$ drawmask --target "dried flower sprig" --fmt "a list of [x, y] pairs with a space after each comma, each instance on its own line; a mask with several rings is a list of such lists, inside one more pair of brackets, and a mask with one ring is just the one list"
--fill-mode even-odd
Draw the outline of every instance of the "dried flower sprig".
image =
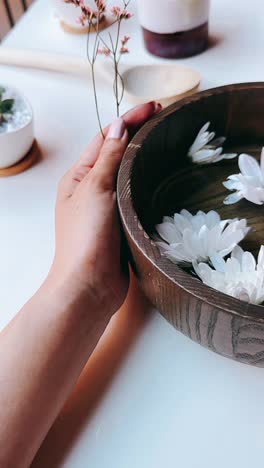
[[[113, 19], [111, 26], [116, 25], [115, 32], [109, 33], [107, 39], [100, 33], [100, 22], [103, 17], [108, 11], [106, 2], [102, 0], [94, 0], [95, 8], [93, 9], [85, 5], [83, 0], [64, 0], [65, 3], [71, 4], [80, 9], [80, 15], [78, 22], [83, 26], [87, 26], [88, 30], [87, 39], [87, 56], [91, 69], [93, 87], [96, 111], [98, 121], [101, 132], [104, 138], [100, 115], [96, 82], [95, 65], [98, 55], [103, 55], [110, 58], [113, 64], [114, 75], [113, 84], [113, 89], [116, 105], [116, 113], [119, 118], [120, 107], [124, 94], [124, 83], [119, 68], [119, 66], [122, 55], [129, 52], [127, 45], [130, 38], [126, 35], [121, 39], [121, 28], [123, 21], [129, 20], [133, 15], [127, 9], [131, 0], [122, 0], [121, 6], [112, 6], [109, 12]], [[94, 45], [91, 50], [90, 39], [90, 34], [95, 31]]]

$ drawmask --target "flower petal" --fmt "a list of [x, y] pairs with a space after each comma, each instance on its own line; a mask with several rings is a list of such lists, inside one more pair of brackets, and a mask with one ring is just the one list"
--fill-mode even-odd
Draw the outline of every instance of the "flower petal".
[[206, 224], [206, 218], [204, 214], [198, 214], [197, 212], [197, 215], [193, 217], [192, 224], [192, 226], [196, 232], [199, 232], [202, 226]]
[[202, 135], [204, 133], [208, 130], [210, 126], [210, 122], [207, 122], [201, 129], [198, 134], [198, 136]]
[[240, 175], [242, 174], [238, 173], [240, 174], [235, 174], [228, 176], [229, 177], [226, 179], [231, 180], [238, 182], [240, 182]]
[[242, 248], [238, 245], [233, 249], [233, 250], [231, 254], [231, 257], [236, 258], [240, 263], [241, 265], [242, 263], [242, 259], [244, 252]]
[[229, 190], [235, 190], [239, 187], [237, 187], [237, 183], [231, 180], [226, 180], [228, 181], [223, 182], [223, 186]]
[[186, 218], [190, 221], [191, 221], [193, 216], [188, 210], [184, 209], [182, 209], [180, 213], [182, 216]]
[[174, 225], [170, 223], [166, 222], [165, 222], [156, 226], [156, 229], [160, 237], [169, 244], [173, 243], [177, 241], [177, 237]]
[[238, 272], [239, 274], [240, 270], [240, 265], [238, 261], [234, 258], [228, 258], [226, 262], [226, 276], [227, 274], [230, 278], [231, 279], [235, 277]]
[[224, 159], [229, 160], [236, 158], [238, 155], [238, 153], [225, 153], [223, 154], [224, 158]]
[[214, 255], [218, 250], [219, 247], [218, 246], [220, 237], [222, 233], [222, 229], [223, 229], [220, 222], [219, 224], [215, 226], [209, 231], [208, 238], [208, 244], [207, 248], [208, 252], [208, 256]]
[[180, 214], [175, 214], [174, 217], [174, 223], [177, 228], [181, 234], [186, 229], [191, 229], [192, 227], [192, 226], [189, 220], [185, 217]]
[[205, 257], [204, 258], [205, 260], [208, 256], [207, 250], [208, 236], [209, 231], [207, 227], [208, 226], [203, 225], [200, 230], [198, 234], [198, 237], [200, 242], [200, 246], [201, 256]]
[[171, 258], [168, 256], [171, 256], [175, 260], [179, 262], [183, 262], [192, 263], [193, 257], [192, 252], [189, 253], [183, 246], [182, 243], [178, 244], [179, 243], [171, 245], [169, 250], [167, 250], [165, 254], [166, 254], [167, 258]]
[[242, 257], [242, 271], [249, 272], [255, 271], [256, 267], [256, 261], [252, 254], [249, 252], [245, 252]]
[[234, 292], [233, 296], [242, 301], [249, 303], [250, 301], [249, 293], [248, 292], [244, 287], [238, 286], [237, 286]]
[[174, 224], [174, 219], [172, 217], [168, 216], [164, 216], [162, 221], [163, 223], [166, 222], [173, 224]]
[[214, 162], [218, 162], [224, 160], [229, 160], [233, 159], [238, 156], [238, 154], [232, 153], [223, 153], [219, 155], [220, 156], [216, 158]]
[[260, 268], [264, 268], [264, 246], [262, 245], [259, 252], [258, 257], [258, 265]]
[[204, 162], [209, 162], [216, 158], [221, 154], [222, 150], [222, 148], [215, 149], [207, 149], [205, 148], [198, 151], [193, 155], [193, 162], [200, 163]]
[[226, 197], [223, 202], [226, 205], [234, 204], [243, 199], [243, 194], [239, 191], [237, 192], [232, 194]]
[[204, 283], [208, 284], [209, 281], [210, 283], [211, 273], [212, 275], [212, 270], [209, 266], [208, 264], [203, 263], [193, 262], [193, 266], [195, 273], [196, 271], [197, 276], [201, 278]]
[[210, 140], [210, 139], [214, 138], [214, 134], [212, 137], [212, 134], [208, 132], [204, 132], [198, 134], [195, 140], [191, 146], [188, 153], [191, 157], [192, 156], [198, 151], [206, 145]]
[[210, 229], [219, 224], [221, 220], [220, 216], [216, 211], [212, 210], [208, 212], [206, 216], [206, 224], [209, 229]]
[[246, 176], [251, 176], [256, 177], [260, 180], [262, 176], [259, 164], [255, 158], [249, 155], [245, 154], [241, 154], [239, 157], [239, 161], [238, 162], [241, 173]]
[[215, 138], [212, 142], [211, 140], [210, 145], [206, 145], [212, 147], [217, 147], [221, 146], [225, 143], [226, 139], [225, 137], [217, 137], [219, 138]]
[[207, 141], [208, 141], [207, 146], [209, 143], [212, 144], [212, 142], [215, 138], [215, 134], [216, 136], [215, 132], [210, 132], [212, 133], [209, 133]]
[[262, 149], [260, 161], [260, 166], [263, 178], [264, 176], [264, 146]]
[[246, 191], [244, 193], [244, 198], [253, 203], [258, 205], [262, 205], [264, 201], [264, 188], [247, 187]]
[[193, 250], [193, 235], [194, 237], [195, 233], [193, 233], [192, 229], [185, 229], [183, 233], [183, 243], [185, 252], [187, 253], [190, 259], [195, 259], [198, 255], [199, 257], [199, 252]]
[[215, 269], [216, 270], [223, 273], [225, 272], [226, 263], [222, 257], [220, 255], [216, 254], [212, 256], [211, 255], [210, 260], [212, 264]]

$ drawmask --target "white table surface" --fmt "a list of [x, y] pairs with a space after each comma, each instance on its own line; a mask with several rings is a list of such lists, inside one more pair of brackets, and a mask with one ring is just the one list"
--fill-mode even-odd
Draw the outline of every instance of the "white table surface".
[[[264, 377], [263, 370], [236, 363], [209, 352], [177, 332], [154, 311], [146, 310], [141, 299], [134, 295], [131, 300], [129, 307], [117, 316], [111, 328], [89, 363], [77, 389], [44, 443], [34, 463], [33, 467], [99, 468], [210, 468], [262, 466], [264, 450]], [[53, 216], [56, 185], [61, 176], [75, 159], [97, 129], [90, 81], [77, 78], [44, 72], [0, 67], [0, 81], [20, 88], [29, 98], [34, 108], [37, 137], [44, 157], [36, 166], [20, 175], [0, 181], [0, 301], [1, 305], [0, 326], [4, 326], [39, 285], [47, 273], [53, 254]], [[203, 89], [233, 82], [264, 81], [263, 47], [264, 43], [264, 0], [213, 0], [211, 19], [212, 46], [205, 54], [183, 61], [199, 69], [204, 78], [202, 84]], [[26, 47], [80, 55], [85, 51], [85, 37], [64, 34], [53, 17], [49, 3], [45, 0], [38, 0], [4, 43], [9, 46]], [[126, 30], [131, 36], [131, 53], [125, 60], [132, 63], [149, 63], [159, 60], [145, 53], [135, 16]], [[99, 80], [105, 122], [112, 118], [112, 101], [107, 86]], [[124, 109], [130, 105], [124, 101]]]

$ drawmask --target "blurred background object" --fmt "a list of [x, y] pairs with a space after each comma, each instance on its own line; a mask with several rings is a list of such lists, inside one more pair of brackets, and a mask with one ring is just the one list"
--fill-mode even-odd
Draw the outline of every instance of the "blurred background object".
[[210, 0], [137, 0], [139, 20], [142, 27], [145, 44], [148, 51], [155, 55], [167, 58], [182, 58], [196, 55], [204, 51], [208, 46], [208, 24]]
[[[61, 0], [52, 0], [52, 5], [54, 6], [54, 10], [56, 15], [59, 19], [62, 27], [66, 32], [79, 33], [88, 33], [88, 28], [87, 24], [83, 23], [79, 20], [81, 13], [80, 8], [76, 8], [75, 4], [68, 2], [68, 3]], [[94, 1], [90, 0], [83, 0], [83, 5], [94, 10], [96, 9], [96, 5]], [[100, 15], [100, 18], [103, 19], [104, 15]]]
[[4, 39], [3, 38], [9, 31], [19, 19], [22, 15], [27, 9], [34, 0], [0, 0], [0, 40]]

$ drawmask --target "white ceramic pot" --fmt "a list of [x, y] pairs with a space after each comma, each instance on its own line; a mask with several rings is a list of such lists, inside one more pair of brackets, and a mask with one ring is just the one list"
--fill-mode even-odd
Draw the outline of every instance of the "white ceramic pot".
[[19, 104], [19, 109], [23, 104], [27, 114], [27, 118], [24, 118], [24, 123], [22, 120], [21, 124], [14, 125], [13, 129], [11, 124], [6, 131], [0, 132], [0, 168], [10, 167], [20, 161], [29, 151], [34, 141], [34, 133], [33, 112], [29, 103], [21, 94], [14, 90], [10, 90], [10, 88], [6, 88], [8, 91], [8, 97], [14, 98]]
[[[55, 9], [56, 14], [61, 21], [66, 25], [72, 28], [81, 30], [86, 29], [79, 24], [78, 23], [78, 19], [80, 16], [80, 10], [79, 8], [74, 6], [75, 5], [65, 3], [64, 0], [51, 0], [53, 5]], [[95, 4], [94, 4], [93, 0], [84, 0], [84, 4], [93, 8], [95, 8]]]

